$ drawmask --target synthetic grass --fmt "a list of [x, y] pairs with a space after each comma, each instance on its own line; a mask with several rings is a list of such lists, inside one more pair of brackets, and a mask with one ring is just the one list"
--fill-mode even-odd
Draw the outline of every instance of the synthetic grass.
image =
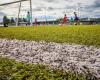
[[84, 25], [75, 26], [71, 25], [72, 26], [48, 26], [42, 27], [44, 26], [39, 27], [41, 26], [33, 27], [12, 27], [4, 28], [0, 28], [0, 38], [16, 39], [23, 40], [31, 40], [38, 41], [43, 40], [48, 42], [52, 42], [65, 43], [63, 42], [70, 43], [83, 44], [87, 45], [91, 45], [100, 46], [100, 25], [94, 25], [88, 26], [90, 25], [86, 25], [82, 26]]
[[[0, 28], [0, 38], [16, 39], [23, 40], [32, 40], [37, 41], [44, 40], [48, 42], [53, 42], [64, 43], [62, 42], [71, 43], [75, 43], [80, 44], [91, 45], [100, 46], [100, 26], [98, 25], [94, 26], [86, 26], [88, 25], [82, 26], [75, 26], [71, 25], [73, 26], [49, 26], [41, 27], [43, 26], [35, 27], [16, 27]], [[81, 74], [72, 73], [70, 72], [66, 72], [62, 70], [53, 70], [45, 66], [41, 65], [35, 65], [20, 63], [13, 61], [15, 60], [10, 60], [5, 58], [1, 58], [0, 56], [0, 80], [98, 80], [92, 77], [94, 76], [89, 75], [91, 76], [85, 75], [85, 76]]]
[[0, 56], [0, 80], [98, 80], [94, 78], [96, 77], [93, 78], [93, 76], [83, 75], [84, 74], [79, 74], [68, 72], [66, 72], [62, 70], [57, 70], [51, 69], [48, 67], [41, 65], [35, 65], [20, 63], [13, 61], [15, 60], [10, 60], [5, 58], [1, 58]]

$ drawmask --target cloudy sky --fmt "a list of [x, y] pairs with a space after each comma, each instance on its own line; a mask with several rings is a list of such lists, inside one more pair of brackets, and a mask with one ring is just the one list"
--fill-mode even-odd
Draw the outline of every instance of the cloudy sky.
[[[66, 13], [68, 17], [73, 16], [73, 12], [77, 12], [78, 13], [80, 17], [100, 17], [100, 0], [32, 0], [33, 8], [33, 17], [44, 16], [44, 15], [49, 16], [55, 17], [57, 18], [64, 17], [62, 16]], [[19, 4], [17, 3], [15, 4], [14, 4], [6, 6], [0, 6], [0, 16], [4, 15], [8, 15], [9, 17], [12, 16], [16, 17], [18, 12], [18, 8]], [[20, 15], [21, 17], [25, 17], [27, 15], [27, 11], [29, 11], [29, 2], [27, 1], [23, 2], [22, 3], [21, 13]], [[16, 1], [18, 0], [0, 0], [0, 4], [8, 2]]]

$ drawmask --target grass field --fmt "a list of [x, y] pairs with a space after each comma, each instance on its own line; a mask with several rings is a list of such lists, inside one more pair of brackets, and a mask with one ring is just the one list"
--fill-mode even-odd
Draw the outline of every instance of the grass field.
[[50, 26], [46, 27], [48, 26], [42, 27], [43, 26], [39, 27], [41, 26], [37, 27], [12, 27], [4, 28], [0, 28], [0, 38], [16, 39], [23, 40], [31, 40], [38, 41], [43, 40], [49, 42], [53, 42], [64, 43], [62, 42], [70, 43], [83, 44], [87, 45], [91, 45], [100, 46], [100, 25], [92, 25], [90, 26], [86, 25], [82, 26], [84, 25], [75, 26], [71, 25], [73, 26], [52, 26], [52, 27]]
[[[88, 45], [99, 46], [100, 48], [100, 25], [86, 26], [78, 25], [80, 26], [49, 26], [41, 27], [43, 26], [35, 27], [16, 27], [0, 28], [0, 38], [14, 39], [25, 40], [31, 40], [38, 41], [43, 40], [48, 42], [52, 42], [65, 43], [63, 42], [70, 43], [83, 44]], [[98, 80], [96, 79], [92, 79], [93, 76], [77, 74], [68, 72], [65, 72], [61, 70], [52, 70], [45, 66], [41, 65], [34, 65], [22, 63], [19, 63], [13, 60], [5, 59], [7, 58], [1, 58], [0, 56], [0, 80]]]
[[0, 80], [89, 80], [91, 79], [87, 79], [90, 77], [81, 74], [77, 74], [69, 72], [65, 72], [62, 70], [52, 70], [48, 67], [41, 65], [35, 65], [20, 63], [13, 61], [15, 60], [10, 60], [5, 58], [1, 58], [0, 56]]

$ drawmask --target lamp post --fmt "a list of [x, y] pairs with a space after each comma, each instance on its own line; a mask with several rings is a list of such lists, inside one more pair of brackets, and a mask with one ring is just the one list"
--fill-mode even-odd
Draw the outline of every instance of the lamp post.
[[78, 3], [78, 15], [80, 18], [80, 7], [81, 3]]
[[32, 26], [33, 25], [32, 20], [33, 22], [32, 15], [32, 0], [30, 0], [30, 18], [31, 16], [30, 22], [31, 22], [30, 26]]
[[47, 8], [44, 8], [45, 13], [44, 11], [45, 15], [45, 24], [47, 24], [47, 11], [46, 13]]

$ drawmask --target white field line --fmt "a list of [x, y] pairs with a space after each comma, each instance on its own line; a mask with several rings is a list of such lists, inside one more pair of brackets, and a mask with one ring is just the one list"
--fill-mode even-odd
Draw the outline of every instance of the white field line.
[[67, 44], [54, 43], [54, 42], [47, 43], [44, 41], [37, 42], [33, 41], [18, 40], [14, 40], [0, 39], [0, 56], [11, 58], [12, 58], [18, 61], [30, 63], [36, 64], [40, 64], [49, 65], [54, 68], [62, 68], [69, 71], [70, 70], [71, 70], [81, 73], [87, 73], [88, 71], [90, 72], [99, 78], [100, 78], [100, 48], [98, 48], [91, 46], [88, 47], [84, 45]]

